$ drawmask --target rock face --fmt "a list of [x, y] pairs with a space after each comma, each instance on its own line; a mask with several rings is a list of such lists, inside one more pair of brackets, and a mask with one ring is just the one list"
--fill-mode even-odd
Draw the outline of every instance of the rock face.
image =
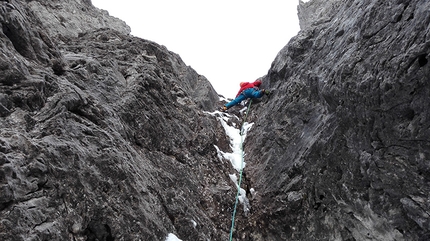
[[341, 0], [311, 1], [304, 2], [299, 0], [298, 10], [299, 14], [298, 15], [300, 28], [303, 29], [309, 28], [313, 24], [317, 25], [324, 22], [329, 22], [337, 13], [338, 5], [342, 4]]
[[155, 43], [128, 35], [130, 29], [122, 22], [93, 7], [89, 1], [0, 1], [1, 46], [0, 71], [0, 240], [164, 240], [169, 232], [193, 240], [226, 240], [229, 228], [230, 211], [236, 191], [229, 177], [231, 170], [228, 161], [219, 159], [214, 144], [227, 151], [229, 142], [219, 121], [205, 111], [214, 109], [219, 97], [206, 79], [184, 64], [180, 57]]
[[[219, 97], [208, 81], [184, 63], [178, 55], [155, 43], [131, 36], [129, 27], [123, 22], [94, 7], [89, 0], [40, 1], [9, 0], [0, 2], [0, 165], [0, 240], [110, 240], [163, 240], [172, 232], [182, 240], [228, 240], [236, 188], [228, 175], [235, 172], [228, 161], [220, 157], [214, 145], [229, 152], [229, 141], [219, 120], [210, 114], [219, 104]], [[263, 87], [277, 90], [272, 95], [253, 102], [248, 119], [254, 122], [245, 143], [246, 161], [243, 186], [248, 192], [251, 210], [248, 214], [239, 205], [233, 240], [430, 240], [430, 234], [430, 137], [430, 90], [429, 86], [430, 66], [430, 3], [426, 0], [359, 0], [333, 1], [314, 0], [298, 5], [302, 30], [279, 53], [264, 79]]]
[[[304, 19], [303, 28], [278, 55], [265, 78], [265, 86], [277, 89], [270, 101], [259, 106], [255, 105], [255, 128], [247, 138], [246, 150], [248, 161], [247, 177], [257, 192], [252, 204], [258, 211], [247, 221], [252, 225], [242, 229], [249, 231], [250, 240], [430, 240], [430, 89], [429, 85], [430, 67], [430, 2], [425, 0], [394, 1], [372, 0], [324, 1], [314, 0], [299, 6], [300, 19]], [[328, 14], [322, 19], [318, 17], [321, 5]]]
[[122, 20], [110, 16], [107, 11], [94, 8], [90, 0], [73, 0], [59, 1], [49, 0], [47, 1], [27, 1], [26, 6], [28, 8], [30, 16], [35, 17], [43, 28], [50, 36], [77, 37], [80, 33], [84, 33], [88, 31], [94, 31], [94, 29], [109, 28], [128, 35], [131, 31], [130, 27]]

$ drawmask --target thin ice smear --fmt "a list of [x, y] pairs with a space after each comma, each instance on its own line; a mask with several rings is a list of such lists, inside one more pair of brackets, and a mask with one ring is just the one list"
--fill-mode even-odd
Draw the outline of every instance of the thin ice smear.
[[[244, 210], [245, 215], [247, 216], [249, 213], [251, 208], [250, 205], [248, 198], [246, 196], [246, 190], [242, 188], [240, 188], [239, 195], [238, 199], [241, 204], [243, 204]], [[235, 184], [237, 190], [239, 187], [238, 183], [238, 179], [236, 175], [234, 174], [229, 174], [230, 178]]]
[[243, 137], [240, 133], [240, 129], [228, 125], [224, 115], [220, 117], [217, 117], [220, 122], [225, 130], [227, 135], [230, 139], [230, 146], [232, 152], [224, 152], [220, 150], [216, 147], [218, 154], [221, 154], [225, 159], [229, 159], [233, 167], [238, 172], [246, 166], [246, 162], [242, 160], [242, 142], [245, 140], [248, 130], [252, 127], [253, 123], [244, 122], [243, 127]]
[[[242, 128], [242, 137], [240, 127], [236, 128], [227, 124], [229, 118], [237, 118], [236, 116], [221, 112], [217, 111], [213, 112], [204, 112], [217, 118], [221, 123], [226, 132], [226, 135], [230, 138], [230, 142], [231, 152], [224, 152], [220, 150], [218, 146], [214, 145], [217, 151], [217, 155], [220, 160], [226, 159], [230, 160], [233, 167], [239, 174], [241, 170], [243, 170], [246, 164], [244, 161], [245, 157], [244, 156], [242, 160], [242, 144], [246, 137], [247, 133], [253, 125], [253, 123], [244, 122]], [[239, 194], [238, 199], [241, 204], [243, 204], [244, 210], [245, 215], [247, 215], [251, 209], [249, 201], [246, 196], [246, 190], [239, 187], [238, 182], [238, 175], [235, 173], [229, 175], [236, 187], [236, 190], [239, 189]], [[172, 233], [167, 236], [165, 241], [182, 241], [176, 236]], [[246, 107], [241, 110], [242, 115], [246, 114]], [[198, 224], [192, 220], [194, 227]], [[255, 192], [253, 188], [252, 194]]]
[[[244, 169], [246, 165], [244, 152], [242, 150], [243, 141], [245, 140], [247, 133], [253, 125], [253, 123], [244, 122], [242, 128], [242, 134], [240, 129], [228, 125], [227, 122], [230, 115], [226, 115], [220, 112], [213, 113], [209, 113], [212, 115], [216, 115], [218, 119], [221, 123], [230, 139], [230, 146], [232, 150], [232, 153], [223, 152], [215, 145], [216, 150], [217, 148], [218, 157], [221, 161], [222, 158], [229, 159], [234, 169], [239, 173]], [[246, 191], [238, 186], [239, 181], [236, 174], [230, 174], [230, 178], [234, 183], [237, 189], [239, 189], [239, 198], [240, 203], [244, 205], [244, 211], [246, 216], [249, 212], [251, 207], [249, 201], [246, 196]], [[245, 114], [247, 107], [241, 110], [241, 114]]]

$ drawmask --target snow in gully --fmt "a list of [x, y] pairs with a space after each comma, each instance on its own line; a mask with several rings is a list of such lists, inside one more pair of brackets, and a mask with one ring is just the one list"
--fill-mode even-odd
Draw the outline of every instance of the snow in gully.
[[[227, 135], [230, 139], [230, 152], [226, 151], [227, 152], [222, 151], [218, 146], [214, 145], [216, 149], [220, 160], [226, 159], [230, 161], [233, 173], [229, 175], [231, 180], [235, 184], [236, 190], [240, 188], [239, 195], [238, 199], [243, 206], [246, 215], [250, 210], [250, 206], [249, 201], [246, 196], [246, 191], [238, 186], [241, 171], [245, 168], [246, 164], [245, 159], [245, 154], [242, 149], [243, 149], [243, 143], [246, 137], [247, 132], [250, 130], [254, 123], [245, 122], [240, 126], [236, 126], [233, 121], [229, 122], [230, 118], [240, 118], [234, 115], [218, 111], [214, 112], [204, 112], [207, 114], [211, 115], [215, 117], [219, 120], [223, 127]], [[172, 233], [167, 236], [165, 241], [182, 241]], [[240, 110], [240, 115], [245, 116], [246, 115], [247, 107]], [[251, 193], [255, 190], [251, 188]], [[233, 123], [232, 126], [227, 123]]]

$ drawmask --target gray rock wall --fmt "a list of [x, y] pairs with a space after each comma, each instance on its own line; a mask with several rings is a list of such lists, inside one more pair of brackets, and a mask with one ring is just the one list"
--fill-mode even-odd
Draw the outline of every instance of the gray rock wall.
[[[325, 7], [330, 16], [323, 21], [315, 21], [307, 16], [301, 30], [278, 55], [265, 79], [265, 87], [277, 89], [270, 100], [254, 106], [255, 127], [247, 139], [246, 149], [248, 161], [247, 179], [257, 192], [252, 204], [258, 211], [247, 222], [252, 224], [242, 229], [249, 231], [250, 240], [430, 240], [429, 194], [430, 166], [430, 89], [429, 85], [430, 67], [430, 2], [423, 0], [395, 1], [371, 0], [348, 0], [334, 6], [330, 4]], [[314, 1], [300, 6], [307, 15], [317, 6], [324, 5], [326, 1]]]
[[12, 1], [0, 1], [0, 55], [0, 204], [0, 240], [164, 240], [169, 232], [190, 240], [227, 240], [231, 205], [234, 201], [235, 189], [229, 177], [231, 170], [228, 160], [219, 160], [214, 144], [228, 151], [228, 140], [218, 120], [204, 111], [215, 109], [219, 97], [206, 78], [185, 64], [178, 55], [155, 43], [128, 35], [129, 29], [123, 22], [110, 17], [96, 9], [87, 1]]
[[109, 28], [120, 32], [124, 34], [129, 34], [131, 31], [130, 27], [123, 21], [117, 18], [110, 16], [108, 12], [105, 10], [98, 9], [92, 5], [91, 0], [64, 0], [60, 1], [52, 0], [47, 0], [45, 1], [28, 1], [25, 5], [30, 11], [34, 20], [38, 20], [38, 22], [49, 35], [54, 36], [59, 35], [63, 37], [78, 37], [79, 34], [98, 29]]
[[299, 24], [301, 29], [305, 29], [311, 27], [312, 25], [316, 25], [320, 24], [324, 22], [328, 22], [338, 13], [338, 7], [345, 1], [339, 0], [328, 0], [324, 1], [316, 0], [312, 0], [305, 2], [299, 0], [298, 11]]

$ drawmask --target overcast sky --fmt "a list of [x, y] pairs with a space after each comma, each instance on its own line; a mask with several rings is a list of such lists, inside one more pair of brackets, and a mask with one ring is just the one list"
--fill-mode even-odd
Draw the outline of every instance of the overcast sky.
[[184, 62], [210, 81], [218, 93], [229, 98], [234, 98], [241, 82], [252, 81], [266, 74], [277, 54], [299, 30], [297, 11], [298, 0], [205, 0], [92, 0], [93, 5], [99, 8], [107, 10], [110, 14], [123, 20], [131, 27], [132, 35], [155, 42], [180, 55]]

